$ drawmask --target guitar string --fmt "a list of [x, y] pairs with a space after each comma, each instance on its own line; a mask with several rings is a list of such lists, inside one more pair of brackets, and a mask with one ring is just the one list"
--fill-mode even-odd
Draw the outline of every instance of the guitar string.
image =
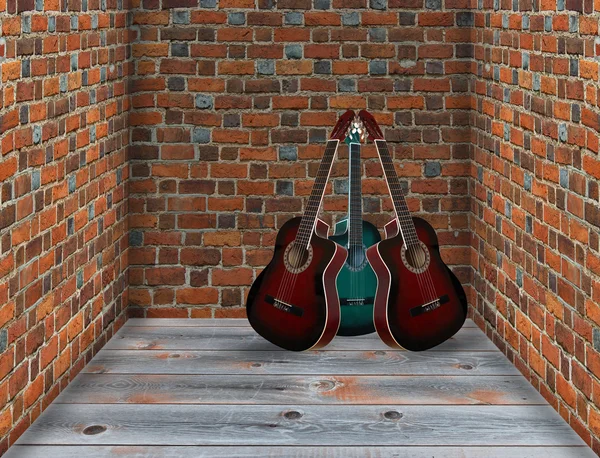
[[[355, 173], [358, 189], [358, 193], [354, 203], [355, 211], [355, 228], [359, 229], [355, 233], [355, 243], [354, 247], [355, 264], [362, 267], [363, 257], [363, 245], [362, 222], [362, 188], [360, 164], [360, 144], [358, 144], [356, 150]], [[364, 299], [363, 277], [362, 275], [358, 275], [357, 291], [355, 295], [357, 299]]]
[[[422, 276], [423, 275], [415, 272], [415, 276], [419, 285], [419, 289], [424, 303], [429, 302], [435, 294], [432, 285], [431, 281], [428, 281], [428, 275]], [[420, 245], [418, 237], [413, 234], [409, 233], [405, 245], [405, 253], [412, 247], [416, 247]], [[401, 188], [397, 185], [392, 186], [396, 192], [401, 192]], [[404, 231], [402, 231], [402, 225], [399, 220], [399, 229], [404, 235]], [[403, 217], [402, 221], [406, 224], [406, 217]], [[412, 224], [412, 217], [410, 221]], [[426, 271], [427, 275], [429, 273]]]
[[[395, 198], [393, 194], [400, 191], [398, 184], [399, 181], [395, 172], [395, 167], [391, 173], [389, 169], [390, 165], [388, 160], [393, 168], [393, 163], [390, 159], [386, 143], [381, 146], [376, 142], [376, 146], [384, 172], [386, 176], [386, 180], [390, 188], [390, 192], [398, 224], [398, 229], [404, 241], [405, 245], [408, 245], [413, 236], [409, 231], [406, 231], [406, 235], [402, 229], [402, 221], [405, 219], [404, 212], [400, 212]], [[425, 286], [418, 276], [416, 276], [418, 287], [422, 300], [426, 302], [426, 294], [427, 294]], [[382, 151], [388, 156], [384, 158], [385, 154], [382, 157]]]
[[[290, 247], [287, 258], [284, 250], [284, 267], [286, 262], [290, 262], [290, 257], [298, 257], [299, 245], [298, 241], [302, 236], [306, 219], [305, 219], [312, 201], [314, 199], [315, 191], [318, 185], [319, 175], [321, 168], [319, 168], [307, 206], [305, 213], [300, 222], [294, 239], [288, 246]], [[296, 275], [285, 268], [285, 271], [279, 286], [277, 294], [277, 299], [285, 302], [289, 302], [288, 298], [290, 282], [290, 275]], [[327, 146], [324, 153], [323, 162], [326, 158], [327, 154]]]
[[[351, 266], [356, 269], [357, 259], [357, 251], [362, 250], [362, 235], [358, 243], [360, 230], [358, 225], [362, 225], [362, 210], [356, 196], [361, 194], [360, 167], [360, 144], [351, 143], [349, 150], [350, 185], [349, 196], [349, 216], [348, 225], [349, 253], [351, 257]], [[355, 271], [351, 270], [351, 299], [360, 299], [362, 290], [362, 275], [357, 275]], [[360, 247], [356, 246], [359, 242]]]
[[352, 269], [354, 266], [354, 250], [353, 242], [355, 223], [353, 216], [353, 194], [356, 183], [354, 182], [353, 149], [354, 149], [351, 142], [349, 145], [349, 174], [348, 207], [347, 231], [348, 245], [348, 258], [347, 262], [348, 266], [350, 283], [350, 290], [349, 299], [355, 299], [355, 283], [354, 272]]
[[[392, 200], [394, 207], [398, 220], [398, 228], [404, 240], [405, 244], [405, 251], [411, 243], [414, 243], [413, 238], [415, 238], [414, 234], [410, 233], [410, 231], [403, 231], [402, 222], [407, 223], [406, 218], [403, 213], [404, 209], [400, 213], [396, 200], [392, 194]], [[416, 277], [421, 298], [423, 302], [427, 301], [428, 294], [429, 292], [427, 287], [418, 275]], [[396, 181], [392, 180], [392, 184], [390, 185], [391, 191], [397, 193], [401, 191], [400, 185]]]
[[[409, 238], [405, 240], [406, 250], [413, 244], [418, 247], [421, 243], [416, 234], [416, 229], [408, 211], [408, 207], [404, 198], [404, 193], [401, 188], [398, 176], [397, 175], [388, 149], [386, 140], [380, 140], [380, 142], [385, 142], [382, 146], [388, 162], [387, 167], [392, 167], [393, 175], [389, 174], [396, 180], [392, 184], [396, 192], [401, 199], [402, 208], [403, 216], [403, 221], [409, 229]], [[423, 273], [415, 273], [421, 289], [422, 288], [421, 277], [423, 277], [426, 294], [431, 295], [425, 299], [426, 303], [431, 301], [437, 299], [437, 294], [433, 280], [429, 271], [429, 265]], [[392, 198], [397, 215], [399, 217], [396, 199], [392, 195]], [[402, 225], [399, 218], [399, 224], [403, 237], [406, 236], [402, 230]], [[385, 173], [385, 166], [382, 159], [382, 163]], [[376, 144], [379, 153], [379, 146], [376, 142]], [[389, 169], [386, 174], [390, 173]], [[380, 153], [380, 160], [382, 158]]]
[[[356, 148], [357, 154], [356, 153], [357, 158], [355, 162], [355, 174], [357, 181], [358, 190], [357, 197], [355, 200], [355, 205], [357, 216], [355, 216], [356, 224], [358, 231], [355, 235], [355, 248], [358, 252], [359, 257], [356, 261], [361, 267], [361, 273], [365, 266], [364, 264], [366, 256], [363, 245], [363, 228], [362, 205], [362, 184], [361, 151], [361, 146], [359, 143]], [[365, 299], [365, 282], [364, 275], [360, 274], [359, 276], [357, 296], [358, 299]], [[362, 301], [364, 306], [366, 301]]]
[[[303, 239], [303, 233], [308, 220], [306, 218], [307, 215], [312, 215], [310, 208], [314, 199], [315, 193], [320, 185], [319, 182], [320, 174], [322, 170], [322, 164], [321, 164], [317, 173], [311, 194], [309, 198], [305, 212], [301, 220], [294, 240], [287, 246], [291, 246], [288, 254], [297, 258], [300, 254], [298, 253], [301, 245], [298, 241]], [[289, 300], [288, 296], [294, 291], [291, 288], [291, 276], [298, 275], [291, 272], [286, 268], [278, 290], [277, 297], [278, 299], [289, 303]], [[325, 147], [325, 150], [322, 162], [326, 161], [329, 144]], [[286, 260], [284, 251], [284, 267]], [[287, 261], [289, 262], [289, 257], [288, 255]]]
[[[404, 199], [404, 193], [401, 188], [399, 181], [396, 175], [397, 184], [396, 182], [396, 190], [401, 198], [402, 210], [405, 214], [404, 218], [407, 223], [408, 230], [413, 232], [407, 244], [406, 251], [412, 246], [419, 246], [420, 244], [414, 223], [410, 215], [406, 201]], [[415, 273], [416, 277], [420, 284], [425, 286], [428, 297], [426, 295], [426, 303], [435, 298], [435, 288], [428, 269], [423, 274]], [[389, 151], [385, 145], [386, 151], [389, 159]], [[393, 161], [390, 162], [393, 168]], [[395, 176], [395, 167], [393, 170]], [[425, 253], [423, 253], [424, 257]]]
[[[298, 256], [300, 248], [306, 244], [306, 249], [309, 250], [310, 240], [315, 227], [316, 217], [323, 198], [325, 189], [333, 161], [339, 141], [336, 141], [334, 145], [329, 144], [330, 140], [326, 146], [323, 158], [316, 175], [315, 182], [309, 198], [305, 212], [301, 220], [295, 239], [290, 245], [295, 245], [290, 248], [290, 252], [295, 251], [294, 255]], [[277, 293], [277, 299], [289, 303], [292, 294], [294, 290], [298, 274], [291, 272], [286, 268]], [[310, 207], [314, 205], [317, 192], [321, 188], [320, 197], [314, 214]], [[305, 241], [306, 226], [311, 219], [313, 221], [308, 240]], [[324, 180], [322, 180], [322, 174], [325, 168], [327, 168], [327, 174]], [[329, 151], [333, 148], [333, 154]], [[321, 185], [320, 181], [324, 181]], [[331, 155], [330, 159], [327, 157]]]
[[[316, 208], [314, 212], [314, 220], [312, 229], [308, 235], [308, 240], [301, 245], [302, 247], [306, 242], [306, 249], [309, 250], [310, 242], [312, 238], [318, 213], [323, 201], [325, 190], [336, 154], [340, 142], [334, 140], [333, 148], [326, 148], [325, 154], [318, 171], [317, 174], [323, 182], [322, 185], [316, 186], [318, 190], [320, 187], [320, 195], [318, 200], [316, 200]], [[291, 284], [291, 290], [293, 293], [299, 275], [295, 275], [292, 279]], [[326, 160], [328, 149], [332, 149], [333, 150], [329, 153], [332, 157]], [[322, 172], [327, 172], [323, 177]], [[317, 184], [317, 180], [315, 180], [315, 185]]]
[[[406, 215], [407, 206], [404, 200], [401, 213], [398, 211], [396, 199], [392, 196], [393, 203], [396, 211], [396, 215], [398, 219], [399, 228], [405, 241], [405, 250], [409, 248], [411, 244], [415, 244], [415, 246], [419, 246], [420, 242], [416, 234], [416, 230], [409, 213]], [[306, 228], [301, 224], [306, 220], [304, 219], [308, 214], [312, 220], [313, 218], [313, 232], [316, 216], [321, 204], [328, 177], [330, 172], [334, 156], [336, 151], [334, 151], [333, 156], [329, 165], [327, 177], [322, 187], [321, 197], [314, 212], [314, 216], [311, 209], [307, 208], [301, 223], [295, 239], [293, 243], [297, 243], [300, 239], [302, 245], [307, 244], [306, 249], [309, 249], [310, 239], [312, 236], [312, 230], [306, 241], [305, 236]], [[425, 294], [434, 294], [428, 299], [432, 300], [436, 299], [436, 290], [428, 268], [427, 269], [424, 274], [415, 274], [422, 294], [424, 285], [427, 290]], [[388, 179], [388, 183], [394, 190], [399, 195], [403, 198], [404, 196], [396, 173], [393, 167], [393, 163], [390, 159], [389, 152], [387, 148], [387, 143], [383, 143], [382, 148], [387, 156], [386, 160], [390, 162], [393, 169], [393, 175], [389, 174], [389, 170], [385, 173], [391, 177], [396, 179]], [[283, 290], [293, 292], [298, 274], [287, 275], [289, 271], [286, 269], [282, 283], [278, 291], [278, 297], [280, 297], [281, 290], [283, 285]], [[406, 234], [402, 230], [402, 223], [405, 223], [408, 228], [412, 227], [412, 234], [409, 229]], [[323, 164], [323, 163], [319, 169], [315, 183], [315, 185], [320, 178], [320, 174]], [[382, 160], [382, 165], [384, 165], [384, 172], [386, 171], [384, 162], [380, 153], [380, 160]], [[313, 196], [311, 192], [311, 197], [307, 206], [308, 208], [310, 206]], [[425, 286], [421, 280], [421, 278], [423, 275], [425, 282]], [[352, 256], [355, 256], [354, 249], [356, 248], [352, 248]], [[356, 298], [355, 293], [351, 288], [353, 297]], [[376, 148], [380, 151], [379, 145], [376, 142]], [[283, 295], [287, 298], [287, 294]], [[326, 153], [329, 148], [326, 148]], [[390, 164], [388, 163], [388, 170]], [[349, 223], [352, 222], [350, 218]], [[352, 161], [351, 163], [351, 169], [352, 167]]]
[[[349, 177], [350, 181], [349, 192], [348, 221], [348, 241], [349, 257], [350, 298], [355, 300], [358, 299], [365, 299], [365, 286], [363, 276], [358, 273], [358, 269], [364, 262], [363, 237], [362, 204], [362, 175], [360, 153], [360, 139], [359, 142], [350, 142], [349, 147]], [[360, 136], [360, 130], [355, 131]]]
[[[431, 300], [435, 299], [436, 294], [435, 287], [428, 268], [430, 266], [427, 266], [425, 272], [416, 274], [418, 280], [420, 281], [422, 276], [424, 277], [423, 281], [427, 289], [427, 293], [431, 295], [427, 299], [427, 303]], [[404, 192], [400, 189], [400, 196], [402, 200], [403, 205], [403, 209], [406, 213], [406, 217], [409, 222], [408, 228], [414, 232], [413, 238], [417, 240], [408, 243], [407, 250], [413, 242], [415, 246], [419, 246], [421, 242], [418, 238], [414, 224], [406, 203], [404, 199]], [[387, 143], [386, 145], [386, 151], [389, 158], [389, 150], [387, 150]], [[425, 252], [422, 254], [426, 258]], [[399, 186], [399, 179], [398, 184]]]

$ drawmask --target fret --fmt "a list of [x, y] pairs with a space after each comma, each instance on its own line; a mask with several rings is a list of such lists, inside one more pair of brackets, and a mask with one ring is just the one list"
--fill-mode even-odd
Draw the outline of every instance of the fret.
[[362, 192], [360, 156], [360, 144], [356, 143], [350, 143], [349, 174], [349, 205], [348, 236], [349, 246], [358, 246], [362, 247]]
[[322, 201], [327, 183], [339, 142], [339, 139], [328, 140], [323, 157], [316, 176], [312, 191], [307, 203], [296, 237], [296, 241], [301, 244], [308, 246], [313, 232], [317, 217]]
[[384, 140], [376, 140], [375, 142], [385, 176], [390, 192], [396, 215], [398, 220], [399, 228], [405, 244], [414, 244], [418, 243], [418, 238], [414, 224], [405, 198], [405, 194], [402, 188], [394, 166], [393, 161], [387, 147], [387, 142]]

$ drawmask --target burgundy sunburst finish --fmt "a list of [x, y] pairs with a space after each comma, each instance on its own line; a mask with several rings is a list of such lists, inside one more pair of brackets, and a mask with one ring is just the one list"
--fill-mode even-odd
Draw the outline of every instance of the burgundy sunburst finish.
[[[441, 259], [437, 237], [433, 228], [424, 220], [410, 215], [386, 142], [372, 115], [363, 110], [359, 114], [371, 139], [375, 141], [395, 209], [397, 217], [385, 226], [385, 239], [367, 250], [367, 257], [378, 279], [374, 308], [374, 321], [376, 330], [381, 339], [390, 347], [418, 351], [425, 350], [436, 346], [453, 336], [463, 325], [467, 315], [467, 299], [460, 282]], [[426, 260], [416, 264], [409, 261], [408, 251], [416, 247]]]
[[[336, 285], [336, 278], [346, 259], [347, 252], [338, 245], [326, 239], [328, 230], [327, 224], [318, 219], [316, 229], [310, 243], [313, 251], [313, 261], [306, 270], [296, 275], [294, 288], [288, 293], [280, 292], [280, 287], [287, 271], [284, 261], [284, 253], [287, 246], [294, 242], [301, 221], [299, 217], [287, 222], [280, 230], [276, 239], [274, 255], [270, 263], [256, 279], [249, 293], [247, 304], [247, 314], [252, 327], [264, 338], [285, 349], [296, 351], [319, 348], [328, 344], [336, 335], [340, 322], [340, 308]], [[302, 308], [302, 317], [276, 308], [266, 300], [266, 296], [278, 297], [286, 302]]]
[[254, 282], [249, 292], [246, 306], [249, 322], [258, 334], [278, 346], [288, 350], [299, 351], [324, 347], [336, 336], [340, 323], [340, 305], [336, 283], [337, 276], [345, 262], [347, 255], [345, 248], [327, 239], [328, 225], [317, 218], [333, 162], [340, 140], [344, 138], [355, 114], [349, 109], [337, 123], [328, 142], [303, 216], [286, 222], [279, 231], [272, 260]]
[[[374, 308], [374, 320], [377, 333], [388, 346], [415, 351], [425, 350], [440, 344], [454, 335], [463, 326], [467, 312], [467, 299], [461, 284], [454, 274], [445, 264], [440, 257], [437, 237], [433, 228], [423, 219], [413, 218], [418, 238], [426, 245], [430, 255], [429, 271], [439, 296], [448, 295], [448, 301], [436, 309], [413, 317], [410, 313], [411, 309], [424, 303], [416, 276], [404, 264], [401, 257], [401, 252], [404, 241], [398, 232], [396, 219], [386, 225], [386, 239], [367, 250], [367, 257], [377, 276], [378, 282]], [[396, 234], [392, 236], [387, 233]]]

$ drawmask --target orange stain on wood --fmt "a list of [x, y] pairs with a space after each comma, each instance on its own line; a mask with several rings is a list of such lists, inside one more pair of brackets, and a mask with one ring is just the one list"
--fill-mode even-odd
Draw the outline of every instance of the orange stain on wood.
[[139, 342], [135, 344], [136, 348], [136, 349], [147, 350], [160, 350], [164, 349], [164, 346], [159, 344], [155, 342], [146, 343], [144, 342]]
[[505, 398], [504, 393], [499, 392], [490, 390], [477, 390], [470, 393], [468, 397], [479, 401], [485, 404], [495, 405], [496, 404], [505, 404], [506, 402]]

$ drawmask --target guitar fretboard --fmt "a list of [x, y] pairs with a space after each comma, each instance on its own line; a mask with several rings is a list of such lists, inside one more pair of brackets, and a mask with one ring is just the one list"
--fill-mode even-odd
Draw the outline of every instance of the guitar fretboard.
[[362, 194], [360, 154], [360, 144], [356, 143], [350, 143], [350, 148], [349, 185], [349, 234], [348, 238], [349, 242], [349, 247], [362, 247]]
[[376, 140], [375, 143], [385, 175], [399, 224], [400, 230], [406, 245], [418, 244], [419, 240], [416, 231], [405, 197], [390, 154], [387, 147], [387, 142], [384, 140]]
[[328, 140], [322, 160], [317, 173], [316, 179], [297, 233], [296, 242], [308, 246], [313, 232], [316, 220], [322, 201], [326, 185], [331, 171], [333, 160], [335, 156], [339, 142], [339, 139]]

